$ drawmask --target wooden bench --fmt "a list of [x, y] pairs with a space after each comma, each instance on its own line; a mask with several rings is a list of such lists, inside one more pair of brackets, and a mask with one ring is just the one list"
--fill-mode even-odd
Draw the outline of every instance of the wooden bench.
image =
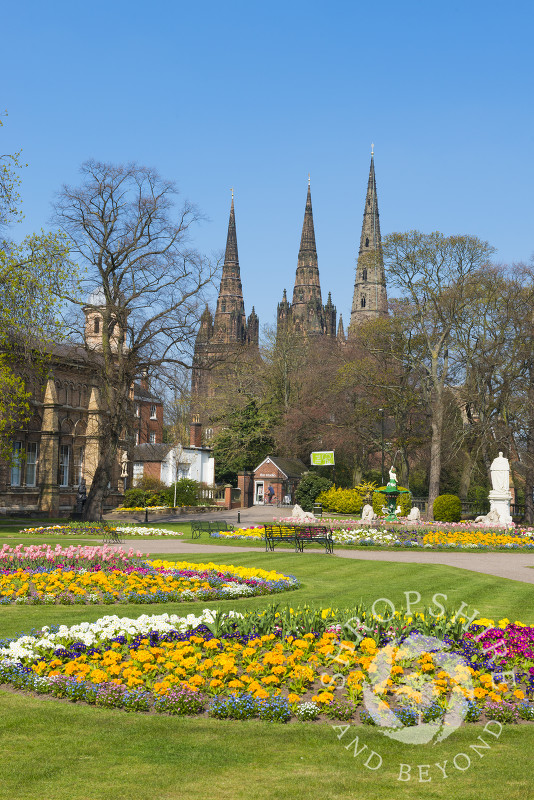
[[303, 552], [305, 546], [310, 543], [324, 544], [326, 553], [333, 554], [333, 542], [331, 530], [323, 526], [279, 526], [265, 525], [265, 547], [266, 551], [274, 551], [275, 546], [279, 543], [285, 541], [294, 543], [295, 548], [295, 552]]
[[191, 522], [191, 533], [193, 539], [200, 538], [202, 532], [206, 532], [209, 534], [221, 531], [233, 531], [234, 529], [233, 525], [229, 524], [224, 520], [216, 520], [210, 521], [200, 520]]

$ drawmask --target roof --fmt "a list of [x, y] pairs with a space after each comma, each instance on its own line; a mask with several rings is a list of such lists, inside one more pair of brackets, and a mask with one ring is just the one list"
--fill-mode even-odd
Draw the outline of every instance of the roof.
[[132, 459], [135, 462], [160, 462], [164, 460], [173, 446], [172, 444], [154, 444], [146, 443], [138, 445], [133, 448]]
[[297, 478], [302, 477], [303, 474], [310, 470], [301, 459], [292, 459], [275, 456], [268, 456], [255, 468], [254, 473], [268, 460], [269, 460], [289, 478]]
[[134, 398], [137, 400], [154, 401], [157, 403], [162, 403], [161, 399], [156, 396], [149, 390], [143, 388], [139, 383], [134, 383]]

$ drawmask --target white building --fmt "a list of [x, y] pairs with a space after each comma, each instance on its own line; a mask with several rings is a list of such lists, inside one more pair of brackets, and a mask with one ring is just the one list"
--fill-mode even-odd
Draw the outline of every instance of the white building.
[[214, 465], [214, 459], [210, 448], [202, 447], [189, 447], [185, 448], [180, 444], [176, 445], [166, 444], [142, 444], [133, 448], [133, 484], [137, 484], [141, 478], [148, 477], [160, 480], [169, 487], [177, 480], [188, 478], [199, 482], [211, 487], [215, 484]]

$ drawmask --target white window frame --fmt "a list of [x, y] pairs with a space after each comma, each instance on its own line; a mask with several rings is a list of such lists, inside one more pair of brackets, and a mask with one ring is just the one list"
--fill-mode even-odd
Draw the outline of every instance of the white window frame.
[[25, 485], [28, 487], [35, 487], [37, 484], [37, 473], [38, 451], [38, 442], [29, 442], [26, 446], [26, 476]]
[[59, 460], [59, 487], [69, 487], [69, 481], [70, 457], [71, 446], [67, 444], [60, 445]]
[[157, 420], [157, 405], [155, 404], [151, 404], [150, 411], [150, 419], [153, 420]]
[[156, 432], [152, 431], [150, 432], [149, 433], [149, 442], [150, 444], [154, 444], [157, 443], [156, 440]]

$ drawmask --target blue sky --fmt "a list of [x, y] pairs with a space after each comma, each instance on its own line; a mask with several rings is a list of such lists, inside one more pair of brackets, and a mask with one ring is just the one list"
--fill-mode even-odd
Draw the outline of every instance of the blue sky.
[[28, 166], [23, 175], [24, 222], [18, 234], [47, 226], [53, 196], [63, 183], [77, 183], [79, 163], [90, 157], [113, 162], [136, 160], [177, 181], [183, 196], [198, 204], [209, 220], [198, 228], [194, 239], [198, 248], [210, 254], [224, 249], [232, 185], [235, 190], [237, 232], [246, 311], [254, 304], [262, 323], [272, 323], [284, 286], [292, 293], [308, 178], [311, 172], [313, 206], [323, 299], [330, 289], [337, 308], [348, 322], [372, 140], [375, 144], [375, 160], [382, 233], [414, 229], [476, 235], [497, 247], [497, 260], [506, 263], [529, 260], [533, 252], [534, 118], [533, 66], [531, 56], [534, 7], [528, 0], [509, 3], [473, 0], [441, 2], [299, 2], [145, 2], [120, 0], [47, 3], [18, 1], [2, 8], [3, 35], [0, 56], [0, 105], [10, 113], [1, 134], [0, 153], [22, 148]]

